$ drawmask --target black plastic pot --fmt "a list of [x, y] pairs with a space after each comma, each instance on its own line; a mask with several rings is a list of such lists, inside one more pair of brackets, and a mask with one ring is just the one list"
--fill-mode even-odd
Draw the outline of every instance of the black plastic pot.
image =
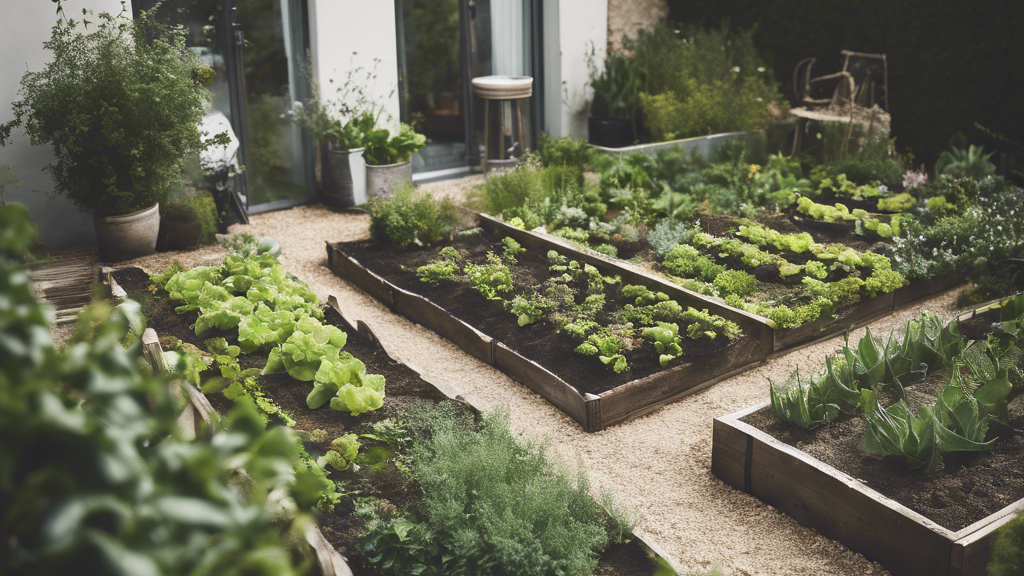
[[596, 117], [590, 116], [588, 122], [589, 142], [594, 145], [603, 147], [618, 148], [632, 145], [634, 141], [633, 122], [627, 118], [614, 118]]

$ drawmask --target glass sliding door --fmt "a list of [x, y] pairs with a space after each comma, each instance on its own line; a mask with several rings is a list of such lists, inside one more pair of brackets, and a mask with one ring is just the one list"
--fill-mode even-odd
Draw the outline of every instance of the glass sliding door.
[[132, 0], [135, 12], [158, 7], [157, 17], [163, 21], [186, 26], [190, 30], [189, 46], [217, 73], [210, 87], [212, 102], [204, 124], [229, 131], [234, 141], [232, 153], [244, 170], [235, 180], [235, 189], [251, 213], [305, 202], [313, 197], [311, 144], [285, 114], [293, 102], [308, 97], [308, 87], [300, 71], [308, 46], [306, 30], [306, 0]]
[[312, 165], [312, 144], [286, 114], [294, 102], [308, 97], [308, 88], [301, 71], [308, 47], [305, 2], [300, 0], [235, 0], [237, 25], [244, 38], [244, 78], [247, 103], [247, 136], [248, 144], [247, 165], [250, 211], [259, 211], [305, 202], [313, 197]]
[[402, 122], [411, 124], [428, 138], [428, 144], [413, 160], [413, 172], [427, 172], [467, 166], [468, 151], [467, 132], [467, 96], [463, 79], [463, 30], [460, 5], [464, 0], [396, 0], [397, 37], [399, 52], [399, 81]]

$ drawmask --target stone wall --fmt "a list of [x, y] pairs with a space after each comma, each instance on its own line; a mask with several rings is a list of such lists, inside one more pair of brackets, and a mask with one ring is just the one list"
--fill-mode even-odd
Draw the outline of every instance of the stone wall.
[[621, 49], [623, 37], [634, 37], [640, 29], [651, 29], [657, 23], [666, 19], [668, 14], [667, 0], [608, 0], [608, 49], [610, 53]]

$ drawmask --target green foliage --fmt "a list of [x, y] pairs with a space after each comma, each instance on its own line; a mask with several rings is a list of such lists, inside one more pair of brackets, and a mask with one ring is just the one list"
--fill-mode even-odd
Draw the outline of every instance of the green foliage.
[[939, 156], [935, 166], [936, 175], [945, 175], [957, 178], [970, 178], [981, 179], [994, 174], [997, 167], [990, 160], [994, 153], [985, 154], [982, 146], [969, 145], [967, 148], [951, 145], [950, 149], [942, 152]]
[[502, 259], [507, 265], [512, 266], [517, 263], [516, 255], [517, 255], [526, 251], [516, 240], [511, 237], [506, 237], [502, 239], [503, 251]]
[[544, 309], [548, 305], [543, 297], [535, 293], [531, 293], [528, 295], [521, 294], [516, 296], [513, 300], [505, 302], [505, 307], [511, 311], [517, 318], [517, 322], [520, 327], [535, 323], [544, 317]]
[[908, 193], [904, 192], [891, 197], [883, 198], [879, 199], [877, 203], [877, 210], [885, 212], [906, 212], [911, 210], [916, 204], [916, 199]]
[[417, 133], [410, 125], [402, 123], [396, 135], [392, 136], [387, 128], [379, 128], [369, 131], [365, 136], [363, 157], [368, 165], [378, 166], [395, 164], [408, 161], [412, 154], [423, 148], [426, 143], [426, 136]]
[[[264, 422], [251, 403], [240, 403], [224, 418], [225, 425], [196, 440], [183, 440], [176, 431], [180, 405], [171, 392], [171, 382], [142, 369], [142, 346], [138, 342], [126, 348], [121, 344], [130, 330], [141, 331], [143, 324], [138, 305], [129, 301], [113, 309], [101, 302], [85, 309], [74, 338], [59, 352], [52, 343], [45, 309], [31, 297], [25, 271], [10, 258], [20, 255], [28, 245], [13, 238], [32, 238], [28, 219], [16, 219], [20, 234], [0, 234], [0, 292], [8, 305], [0, 309], [0, 418], [0, 461], [4, 462], [4, 480], [0, 486], [0, 534], [8, 550], [0, 559], [0, 572], [18, 574], [85, 572], [121, 575], [188, 573], [208, 570], [227, 575], [254, 574], [275, 575], [307, 573], [308, 566], [299, 565], [290, 552], [293, 534], [310, 518], [300, 518], [333, 483], [323, 483], [301, 466], [298, 435], [286, 428], [264, 429]], [[244, 492], [235, 488], [241, 471], [249, 473]], [[3, 220], [18, 208], [0, 207]]]
[[204, 115], [209, 95], [201, 80], [210, 72], [186, 46], [187, 30], [160, 25], [149, 12], [133, 20], [124, 12], [116, 16], [105, 13], [84, 15], [92, 18], [89, 24], [65, 18], [58, 19], [44, 47], [53, 55], [41, 71], [25, 73], [21, 82], [21, 99], [13, 104], [15, 119], [0, 128], [0, 146], [6, 143], [12, 127], [23, 125], [33, 145], [54, 144], [55, 160], [44, 169], [53, 177], [55, 192], [68, 197], [82, 211], [100, 216], [119, 215], [141, 210], [164, 200], [171, 185], [180, 179], [185, 158], [206, 148], [210, 143], [226, 143], [225, 133], [205, 139], [198, 127]]
[[337, 438], [332, 441], [330, 449], [322, 456], [317, 459], [317, 465], [322, 468], [330, 466], [336, 470], [343, 471], [347, 470], [356, 459], [358, 455], [361, 445], [356, 434], [349, 433]]
[[714, 263], [711, 259], [701, 254], [693, 246], [683, 245], [671, 250], [665, 257], [662, 263], [663, 267], [673, 274], [684, 278], [701, 280], [707, 282], [712, 282], [717, 276], [725, 271], [725, 267]]
[[590, 163], [591, 149], [586, 139], [580, 138], [574, 138], [570, 136], [555, 138], [542, 131], [539, 138], [537, 156], [542, 166], [546, 167], [565, 166], [578, 169], [581, 174]]
[[697, 310], [689, 306], [682, 314], [682, 320], [687, 323], [687, 337], [696, 340], [704, 338], [713, 340], [720, 336], [732, 341], [743, 333], [737, 324], [720, 316], [710, 314], [707, 309]]
[[815, 220], [832, 223], [837, 222], [856, 222], [856, 232], [862, 235], [865, 228], [884, 238], [889, 238], [895, 235], [899, 235], [899, 220], [895, 215], [888, 225], [861, 209], [850, 210], [846, 205], [839, 203], [832, 206], [817, 203], [806, 197], [799, 197], [797, 201], [797, 211]]
[[659, 258], [665, 258], [669, 252], [678, 246], [688, 244], [697, 228], [672, 219], [668, 218], [659, 221], [647, 235], [647, 241]]
[[738, 235], [752, 244], [759, 246], [773, 246], [779, 250], [797, 253], [804, 253], [811, 249], [815, 244], [810, 234], [805, 232], [793, 234], [782, 233], [752, 222], [739, 226]]
[[646, 328], [642, 334], [643, 338], [652, 341], [656, 350], [659, 354], [659, 362], [662, 366], [666, 366], [670, 361], [679, 356], [682, 352], [680, 345], [681, 341], [678, 325], [674, 323], [658, 322], [656, 327]]
[[160, 205], [160, 217], [162, 222], [176, 221], [194, 223], [198, 226], [200, 233], [198, 238], [189, 239], [192, 244], [209, 244], [215, 242], [215, 237], [220, 229], [220, 220], [215, 202], [212, 195], [206, 191], [198, 191], [196, 194], [169, 201]]
[[422, 512], [406, 509], [390, 512], [374, 506], [360, 510], [368, 522], [357, 546], [372, 566], [386, 573], [467, 576], [481, 574], [559, 574], [585, 576], [594, 571], [601, 551], [629, 531], [630, 521], [622, 517], [611, 517], [590, 497], [590, 486], [584, 475], [571, 475], [548, 454], [548, 447], [511, 433], [506, 414], [492, 413], [484, 416], [479, 433], [474, 432], [468, 419], [432, 416], [432, 433], [416, 439], [412, 455], [413, 467], [423, 493]]
[[617, 373], [625, 371], [628, 367], [626, 357], [620, 353], [624, 343], [621, 338], [613, 334], [603, 333], [605, 334], [592, 334], [588, 336], [586, 341], [579, 345], [574, 351], [578, 354], [589, 356], [597, 356], [602, 363]]
[[444, 248], [440, 251], [438, 259], [418, 268], [416, 272], [418, 278], [422, 281], [432, 285], [437, 285], [443, 280], [449, 280], [455, 278], [458, 272], [462, 257], [454, 248], [449, 246]]
[[467, 264], [464, 269], [467, 279], [471, 284], [481, 295], [490, 300], [497, 300], [501, 299], [500, 293], [511, 291], [513, 287], [512, 283], [511, 272], [501, 258], [488, 251], [486, 264]]
[[753, 293], [756, 289], [758, 284], [756, 279], [747, 272], [735, 270], [726, 270], [714, 278], [713, 285], [723, 294], [735, 294], [741, 296], [745, 296]]
[[656, 140], [668, 140], [715, 133], [750, 130], [762, 127], [769, 116], [769, 106], [773, 105], [781, 111], [786, 105], [770, 72], [757, 54], [752, 31], [734, 32], [723, 26], [717, 29], [692, 28], [676, 34], [665, 24], [650, 32], [643, 32], [634, 40], [626, 43], [627, 48], [635, 52], [634, 60], [645, 76], [640, 101], [645, 123]]
[[780, 418], [806, 429], [814, 428], [835, 419], [839, 412], [852, 413], [863, 412], [872, 399], [864, 396], [863, 392], [891, 388], [902, 396], [904, 386], [922, 378], [929, 373], [950, 367], [965, 345], [964, 341], [957, 331], [956, 321], [944, 325], [937, 315], [923, 314], [920, 319], [909, 321], [901, 333], [892, 332], [884, 343], [871, 335], [870, 330], [859, 341], [856, 347], [846, 346], [825, 359], [825, 370], [804, 381], [796, 372], [781, 386], [771, 385], [772, 404]]
[[410, 182], [395, 189], [392, 198], [373, 198], [367, 204], [367, 210], [370, 215], [370, 228], [372, 236], [379, 241], [389, 242], [400, 249], [420, 248], [434, 244], [450, 236], [457, 220], [456, 208], [449, 199], [436, 200], [428, 193], [415, 191]]
[[965, 274], [978, 288], [976, 295], [982, 300], [1004, 296], [1024, 289], [1024, 268], [1020, 256], [1024, 247], [1024, 220], [1020, 216], [1024, 192], [1001, 179], [991, 177], [980, 182], [953, 180], [943, 177], [932, 189], [954, 203], [955, 208], [947, 212], [918, 211], [913, 219], [907, 219], [901, 225], [901, 232], [887, 252], [893, 263], [893, 269], [910, 279], [929, 278], [954, 272]]
[[1024, 573], [1024, 515], [1019, 514], [1015, 518], [998, 529], [993, 540], [991, 557], [987, 569], [988, 576], [1011, 576]]

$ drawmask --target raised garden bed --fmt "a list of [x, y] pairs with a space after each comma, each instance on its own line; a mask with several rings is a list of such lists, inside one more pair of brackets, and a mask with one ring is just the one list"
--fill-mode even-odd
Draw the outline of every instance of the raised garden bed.
[[[293, 418], [298, 429], [308, 431], [318, 429], [326, 431], [326, 440], [306, 441], [306, 449], [314, 457], [325, 453], [332, 439], [347, 433], [373, 433], [372, 425], [386, 419], [401, 418], [403, 413], [418, 406], [452, 402], [478, 418], [481, 412], [458, 397], [453, 398], [422, 378], [415, 370], [394, 359], [364, 322], [352, 324], [342, 313], [336, 299], [331, 297], [325, 310], [325, 323], [343, 330], [349, 335], [344, 350], [364, 362], [368, 373], [385, 375], [387, 392], [382, 408], [356, 416], [328, 409], [310, 410], [306, 405], [307, 383], [296, 381], [286, 374], [259, 376], [261, 389], [273, 402]], [[156, 369], [160, 370], [164, 346], [171, 337], [199, 346], [209, 337], [225, 335], [216, 329], [198, 336], [191, 330], [197, 313], [175, 314], [173, 303], [167, 299], [153, 296], [148, 275], [136, 268], [114, 271], [107, 269], [102, 273], [110, 293], [143, 302], [149, 327], [143, 336], [146, 355]], [[319, 527], [311, 526], [305, 537], [317, 553], [321, 573], [340, 576], [348, 574], [371, 575], [377, 573], [361, 560], [354, 547], [361, 528], [349, 502], [342, 502], [331, 512], [321, 513]], [[611, 546], [601, 555], [595, 576], [651, 576], [657, 573], [660, 556], [655, 546], [634, 535], [628, 542]], [[187, 435], [192, 428], [199, 434], [205, 425], [215, 424], [232, 403], [219, 393], [208, 397], [187, 382], [182, 384], [188, 402], [179, 422]], [[407, 477], [393, 469], [394, 473], [373, 475], [364, 479], [361, 489], [400, 507], [417, 497], [417, 489]], [[241, 354], [238, 359], [243, 368], [263, 366], [267, 360], [267, 353]], [[336, 481], [357, 483], [355, 471], [331, 471], [330, 478]]]
[[[779, 327], [767, 318], [753, 314], [749, 315], [765, 324], [773, 335], [772, 352], [777, 353], [805, 346], [866, 324], [872, 320], [934, 295], [962, 285], [965, 279], [958, 274], [933, 279], [914, 281], [893, 291], [862, 298], [856, 304], [838, 307], [835, 317], [822, 317], [795, 327], [787, 328]], [[767, 226], [789, 233], [808, 232], [816, 242], [841, 244], [859, 251], [869, 251], [872, 244], [842, 228], [824, 230], [814, 227], [807, 227], [798, 219], [791, 219], [778, 214]], [[656, 277], [662, 286], [678, 286], [672, 276], [667, 273], [650, 250], [631, 250], [623, 254], [630, 256], [630, 261], [601, 255], [586, 249], [587, 254], [602, 260], [618, 270], [653, 271], [649, 276]], [[724, 238], [726, 231], [737, 229], [743, 220], [734, 217], [701, 215], [700, 220], [703, 231]], [[759, 289], [769, 289], [784, 292], [797, 290], [800, 285], [790, 286], [774, 281], [761, 282]], [[580, 246], [553, 235], [540, 234], [557, 246]], [[481, 214], [479, 220], [511, 228], [488, 215]], [[753, 270], [756, 277], [764, 270]]]
[[683, 306], [706, 309], [738, 324], [744, 335], [724, 348], [693, 349], [694, 355], [666, 368], [659, 366], [656, 358], [630, 359], [631, 369], [618, 375], [592, 360], [573, 355], [569, 339], [540, 324], [520, 329], [514, 316], [503, 310], [501, 305], [464, 290], [455, 292], [450, 285], [431, 286], [416, 279], [416, 268], [437, 256], [437, 248], [412, 252], [395, 251], [371, 240], [327, 245], [329, 267], [392, 309], [441, 334], [478, 359], [503, 370], [563, 410], [588, 431], [597, 431], [649, 412], [680, 397], [749, 368], [763, 360], [771, 349], [771, 330], [752, 316], [657, 280], [645, 273], [616, 267], [606, 260], [553, 243], [538, 235], [514, 228], [483, 215], [479, 216], [483, 237], [459, 244], [466, 249], [481, 253], [506, 236], [515, 239], [528, 251], [522, 258], [535, 268], [542, 265], [539, 258], [554, 248], [569, 258], [596, 267], [601, 273], [621, 276], [623, 284], [653, 285]]
[[[714, 420], [712, 462], [712, 472], [727, 484], [747, 492], [886, 567], [897, 576], [945, 575], [949, 576], [985, 575], [992, 534], [1024, 508], [1024, 472], [1020, 467], [1024, 438], [1018, 431], [997, 442], [992, 453], [956, 463], [951, 469], [927, 480], [918, 473], [907, 469], [900, 462], [870, 460], [861, 450], [864, 424], [859, 417], [841, 417], [827, 426], [808, 431], [783, 423], [777, 418], [770, 401]], [[927, 402], [949, 379], [947, 372], [936, 372], [906, 390], [911, 404]], [[993, 318], [985, 313], [960, 316], [961, 333], [971, 337], [982, 337]], [[1017, 402], [1010, 410], [1012, 428], [1019, 429], [1024, 420], [1024, 408]]]

